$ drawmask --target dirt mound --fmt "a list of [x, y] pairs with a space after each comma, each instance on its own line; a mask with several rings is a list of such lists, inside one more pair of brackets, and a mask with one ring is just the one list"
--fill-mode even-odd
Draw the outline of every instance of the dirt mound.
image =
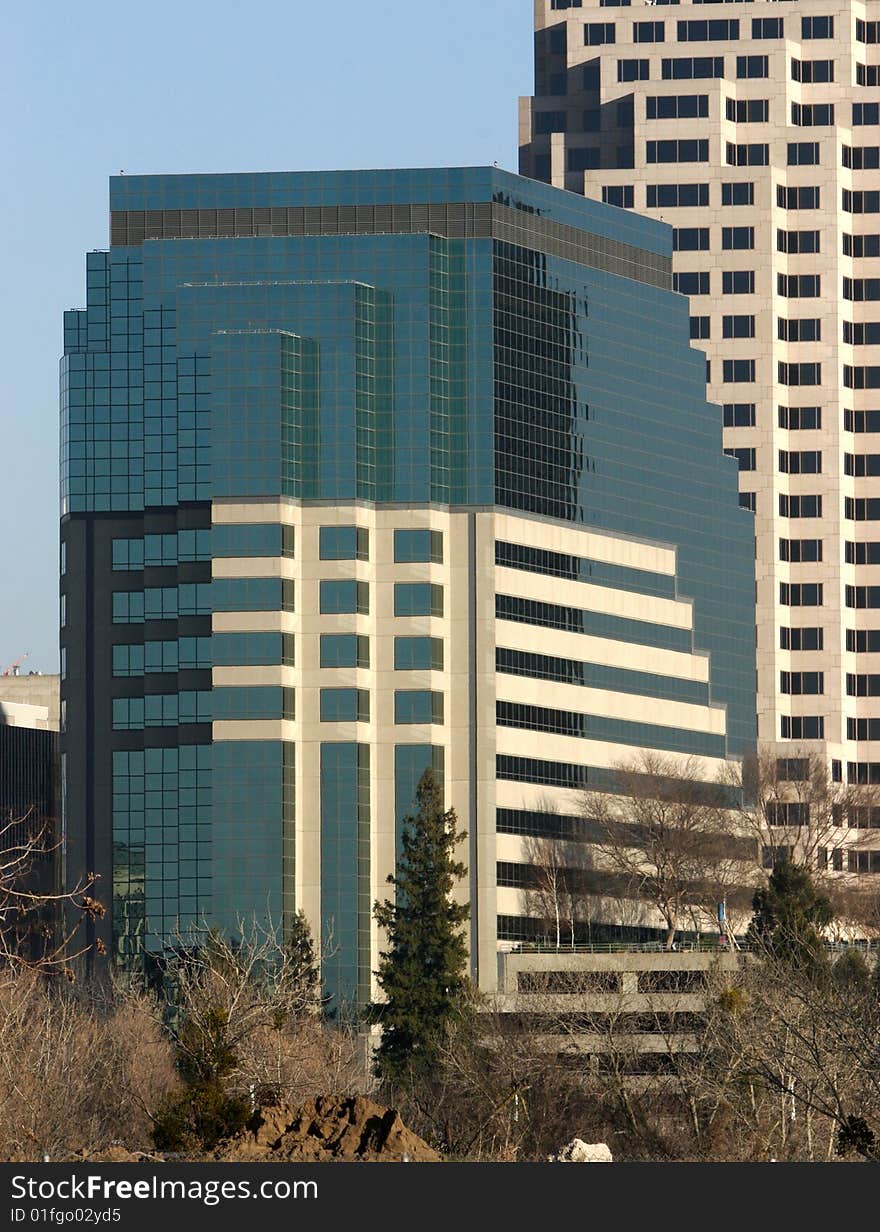
[[405, 1127], [397, 1110], [384, 1108], [362, 1096], [344, 1098], [325, 1096], [314, 1099], [295, 1109], [285, 1104], [259, 1108], [243, 1131], [220, 1145], [214, 1155], [217, 1160], [243, 1162], [306, 1162], [330, 1160], [376, 1162], [388, 1161], [435, 1162], [440, 1156], [420, 1138]]
[[84, 1150], [75, 1153], [74, 1159], [91, 1162], [114, 1163], [147, 1163], [163, 1162], [162, 1156], [140, 1151], [133, 1152], [118, 1144], [90, 1153]]

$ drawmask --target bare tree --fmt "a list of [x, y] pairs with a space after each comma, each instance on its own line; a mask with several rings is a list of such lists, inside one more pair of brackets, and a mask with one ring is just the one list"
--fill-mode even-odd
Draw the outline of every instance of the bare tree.
[[119, 998], [46, 978], [41, 969], [6, 968], [0, 986], [0, 1160], [56, 1160], [80, 1152], [91, 1153], [120, 1143], [133, 1150], [149, 1148], [153, 1112], [176, 1083], [171, 1048], [156, 1018], [155, 1005], [149, 996]]
[[743, 789], [740, 816], [742, 829], [752, 834], [759, 847], [765, 870], [784, 857], [808, 868], [813, 876], [823, 878], [830, 874], [845, 872], [846, 848], [862, 848], [869, 840], [865, 832], [880, 826], [880, 786], [834, 780], [828, 760], [811, 750], [795, 748], [784, 758], [765, 749], [744, 759], [742, 774]]
[[729, 787], [721, 783], [707, 782], [696, 758], [683, 762], [655, 753], [648, 753], [617, 770], [617, 789], [613, 794], [591, 792], [584, 795], [583, 810], [599, 830], [597, 867], [619, 883], [628, 897], [642, 900], [656, 912], [666, 927], [666, 948], [673, 948], [677, 932], [688, 922], [696, 929], [715, 918], [718, 903], [726, 901], [733, 909], [745, 909], [757, 880], [754, 843], [743, 837]]
[[819, 977], [766, 951], [743, 963], [735, 977], [728, 972], [716, 984], [702, 1049], [702, 1065], [682, 1077], [703, 1109], [710, 1102], [721, 1107], [742, 1134], [752, 1137], [756, 1155], [823, 1160], [850, 1150], [868, 1159], [880, 1159], [880, 1005], [865, 963], [856, 964], [861, 976], [853, 979], [851, 956], [846, 956]]
[[[0, 823], [0, 967], [7, 977], [25, 968], [39, 970], [45, 975], [62, 975], [72, 982], [75, 961], [93, 947], [81, 936], [86, 922], [103, 917], [106, 908], [94, 895], [97, 878], [93, 873], [86, 874], [72, 890], [64, 891], [47, 888], [39, 874], [61, 848], [50, 820], [39, 821], [32, 812], [20, 817], [8, 817]], [[106, 952], [100, 939], [93, 945], [96, 953]]]
[[193, 1082], [221, 1081], [226, 1090], [252, 1100], [300, 1100], [312, 1095], [348, 1091], [354, 1082], [362, 1091], [370, 1085], [355, 1032], [333, 1029], [320, 1022], [319, 970], [311, 958], [311, 941], [294, 944], [282, 938], [274, 926], [239, 920], [234, 936], [205, 928], [199, 938], [178, 935], [165, 961], [167, 996], [174, 1010], [169, 1016], [159, 1004], [157, 1009], [174, 1045], [179, 1071]]
[[533, 881], [523, 897], [527, 915], [542, 921], [557, 951], [565, 944], [574, 948], [579, 924], [589, 918], [594, 889], [592, 872], [593, 862], [592, 851], [586, 842], [532, 836], [524, 841], [524, 855]]

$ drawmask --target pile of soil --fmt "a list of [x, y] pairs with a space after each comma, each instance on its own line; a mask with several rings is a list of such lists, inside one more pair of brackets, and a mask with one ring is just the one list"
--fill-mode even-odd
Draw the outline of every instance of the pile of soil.
[[76, 1152], [73, 1157], [76, 1161], [98, 1162], [107, 1163], [151, 1163], [164, 1162], [162, 1156], [147, 1152], [137, 1151], [133, 1152], [118, 1144], [90, 1153], [84, 1150]]
[[322, 1096], [314, 1099], [295, 1109], [283, 1104], [258, 1108], [243, 1131], [222, 1143], [212, 1155], [216, 1160], [242, 1162], [316, 1162], [328, 1160], [378, 1162], [437, 1162], [441, 1157], [420, 1138], [405, 1127], [397, 1111], [382, 1107], [363, 1096], [347, 1097]]

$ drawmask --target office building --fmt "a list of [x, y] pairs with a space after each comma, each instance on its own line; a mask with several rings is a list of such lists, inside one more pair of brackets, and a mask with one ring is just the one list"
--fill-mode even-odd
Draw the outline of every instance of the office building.
[[87, 309], [66, 313], [62, 384], [62, 629], [68, 858], [113, 880], [113, 910], [98, 927], [121, 960], [159, 951], [175, 929], [269, 917], [283, 926], [302, 907], [329, 954], [324, 979], [339, 1003], [368, 1000], [380, 945], [370, 908], [382, 896], [419, 776], [432, 766], [466, 833], [472, 974], [484, 989], [496, 987], [498, 941], [529, 935], [515, 874], [526, 834], [552, 832], [584, 786], [609, 789], [617, 765], [647, 749], [701, 761], [708, 780], [754, 743], [753, 516], [738, 506], [735, 463], [722, 454], [717, 410], [706, 403], [704, 356], [690, 347], [687, 300], [672, 293], [670, 229], [496, 169], [480, 169], [126, 177], [111, 180], [111, 248], [87, 255]]
[[526, 175], [666, 221], [674, 227], [674, 285], [690, 298], [692, 344], [706, 353], [709, 397], [722, 406], [725, 450], [739, 461], [741, 503], [756, 513], [759, 740], [784, 755], [794, 745], [828, 756], [833, 777], [842, 782], [880, 784], [880, 586], [878, 408], [880, 324], [872, 304], [880, 298], [880, 147], [877, 143], [880, 5], [860, 3], [667, 4], [660, 0], [602, 4], [578, 0], [536, 0], [536, 96], [521, 102], [520, 169]]
[[55, 907], [51, 903], [22, 915], [16, 909], [24, 903], [14, 895], [54, 895], [60, 888], [62, 873], [61, 835], [59, 829], [59, 676], [36, 674], [0, 676], [0, 827], [4, 890], [9, 886], [13, 893], [8, 899], [4, 896], [0, 930], [4, 931], [3, 944], [36, 959], [43, 953], [57, 923]]

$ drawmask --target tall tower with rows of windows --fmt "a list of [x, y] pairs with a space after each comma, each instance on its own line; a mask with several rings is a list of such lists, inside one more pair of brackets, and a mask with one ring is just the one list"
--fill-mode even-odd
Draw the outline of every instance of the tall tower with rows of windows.
[[737, 506], [736, 465], [722, 455], [720, 426], [705, 399], [704, 356], [689, 343], [687, 302], [672, 292], [669, 228], [492, 168], [456, 170], [116, 178], [111, 183], [111, 248], [87, 256], [87, 309], [66, 314], [62, 385], [62, 766], [68, 870], [96, 870], [110, 913], [94, 926], [120, 962], [161, 951], [170, 936], [207, 922], [231, 930], [255, 916], [284, 928], [301, 907], [325, 949], [324, 979], [338, 1003], [370, 1000], [380, 944], [370, 909], [386, 886], [419, 776], [432, 766], [467, 835], [472, 975], [493, 989], [498, 941], [524, 939], [543, 925], [528, 912], [528, 839], [577, 833], [581, 789], [610, 789], [618, 763], [655, 749], [682, 765], [697, 757], [710, 780], [754, 742], [753, 516]]
[[710, 399], [722, 407], [725, 451], [739, 460], [741, 503], [756, 514], [759, 739], [768, 744], [793, 742], [828, 753], [835, 778], [880, 783], [880, 318], [880, 3], [811, 0], [790, 3], [706, 4], [686, 0], [536, 0], [536, 95], [520, 103], [520, 168], [524, 175], [666, 221], [674, 227], [674, 286], [690, 298], [690, 336], [706, 355]]

